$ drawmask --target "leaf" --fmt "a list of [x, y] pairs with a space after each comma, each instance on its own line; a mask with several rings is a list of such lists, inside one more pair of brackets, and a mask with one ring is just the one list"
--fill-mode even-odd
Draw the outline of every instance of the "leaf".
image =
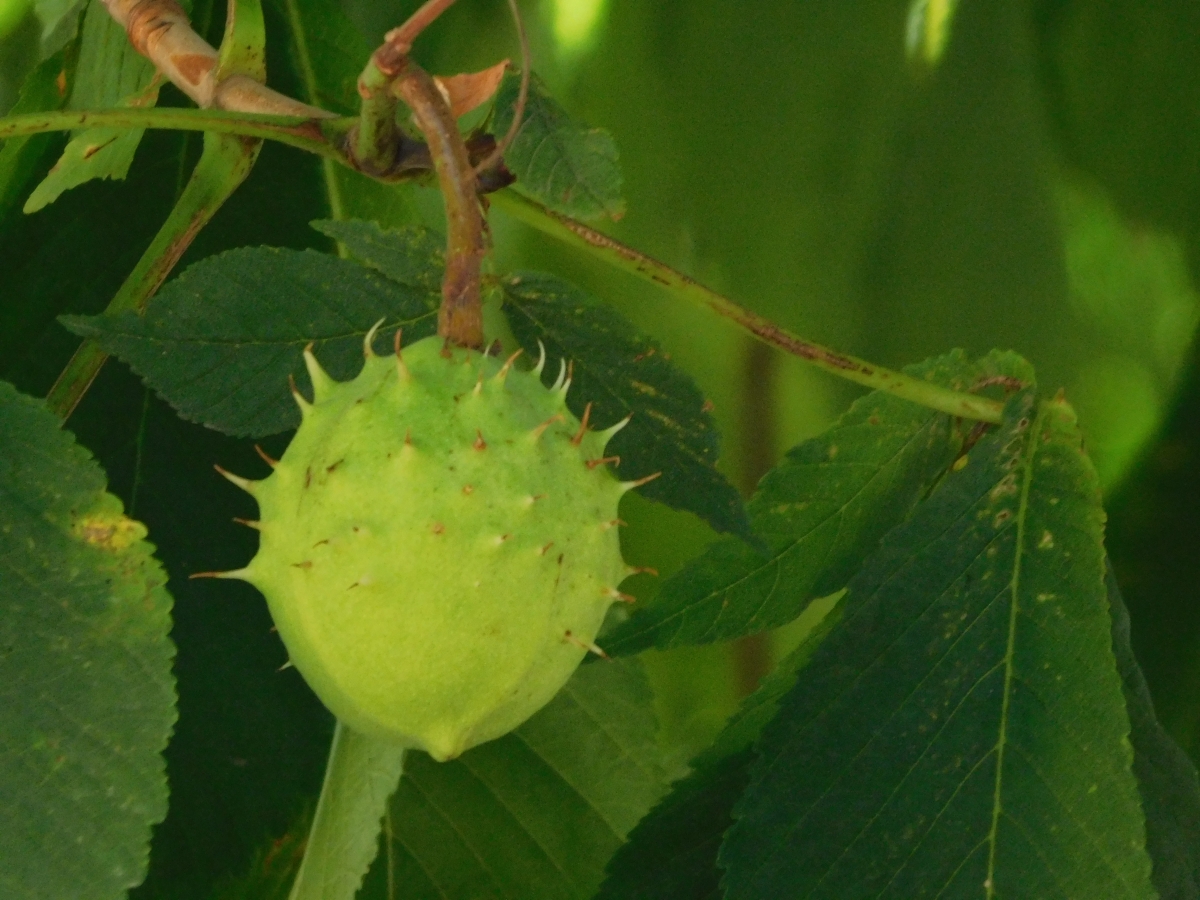
[[446, 77], [435, 76], [435, 81], [448, 99], [452, 115], [456, 118], [460, 117], [484, 104], [494, 96], [509, 66], [509, 60], [504, 60], [479, 72], [469, 73], [462, 73]]
[[1129, 616], [1111, 567], [1106, 572], [1106, 584], [1112, 617], [1112, 641], [1132, 727], [1130, 738], [1134, 752], [1133, 770], [1138, 780], [1146, 818], [1147, 846], [1153, 865], [1152, 880], [1161, 900], [1194, 900], [1200, 896], [1200, 783], [1195, 766], [1158, 721], [1145, 679], [1132, 651]]
[[1037, 403], [1028, 390], [1010, 402], [1003, 424], [979, 443], [906, 523], [893, 531], [849, 585], [845, 613], [760, 739], [749, 785], [720, 855], [729, 900], [754, 897], [839, 898], [1073, 897], [1152, 898], [1143, 818], [1128, 739], [1130, 727], [1113, 654], [1104, 579], [1101, 510], [1096, 475], [1081, 449], [1073, 412], [1061, 401]]
[[766, 677], [759, 688], [745, 700], [712, 745], [695, 760], [687, 777], [675, 783], [667, 796], [639, 823], [608, 865], [608, 875], [596, 900], [716, 900], [722, 896], [717, 858], [723, 835], [733, 823], [733, 807], [750, 782], [749, 768], [755, 757], [750, 748], [762, 729], [776, 713], [780, 699], [792, 688], [800, 672], [841, 615], [833, 597], [803, 642]]
[[631, 828], [662, 793], [668, 778], [656, 740], [657, 725], [651, 694], [637, 662], [615, 662], [582, 666], [557, 698], [513, 734], [473, 749], [455, 761], [440, 764], [419, 753], [411, 753], [391, 810], [395, 841], [394, 878], [407, 900], [481, 898], [500, 900], [541, 900], [591, 897], [601, 878], [605, 864]]
[[[356, 86], [357, 80], [373, 49], [338, 0], [263, 0], [270, 33], [287, 39], [277, 42], [273, 38], [268, 45], [285, 47], [283, 65], [272, 64], [272, 78], [277, 79], [282, 72], [285, 79], [274, 86], [288, 95], [339, 114], [356, 115], [360, 104]], [[409, 189], [395, 185], [381, 183], [329, 160], [322, 160], [319, 183], [327, 198], [328, 214], [336, 220], [356, 216], [389, 223], [415, 221], [419, 217]]]
[[[616, 220], [623, 216], [625, 209], [617, 148], [612, 136], [605, 130], [586, 126], [571, 119], [563, 108], [550, 96], [538, 76], [531, 76], [529, 92], [522, 123], [504, 158], [506, 165], [517, 178], [516, 188], [534, 198], [556, 212], [582, 219], [608, 218]], [[501, 83], [496, 96], [494, 133], [503, 138], [511, 126], [519, 91], [519, 76], [511, 71]]]
[[79, 16], [86, 0], [34, 0], [33, 6], [41, 27], [41, 56], [43, 60], [56, 53], [76, 36]]
[[[42, 158], [57, 137], [53, 133], [11, 138], [4, 141], [0, 150], [0, 219], [8, 215]], [[56, 55], [43, 62], [30, 72], [22, 86], [19, 98], [8, 114], [13, 115], [59, 109], [65, 101], [58, 84], [65, 71], [65, 61], [62, 55]]]
[[721, 900], [720, 871], [717, 866], [717, 856], [724, 834], [733, 823], [732, 809], [748, 785], [753, 753], [747, 748], [736, 754], [719, 759], [675, 784], [670, 794], [638, 827], [614, 858], [607, 878], [596, 900]]
[[366, 873], [376, 856], [383, 817], [401, 776], [406, 753], [403, 747], [389, 741], [357, 733], [339, 722], [335, 730], [325, 777], [305, 852], [289, 896], [290, 900], [354, 900]]
[[282, 19], [287, 29], [291, 64], [300, 81], [299, 99], [343, 115], [355, 115], [358, 110], [359, 100], [356, 88], [357, 79], [372, 50], [361, 33], [347, 17], [337, 0], [265, 0], [264, 6]]
[[144, 316], [134, 313], [90, 317], [66, 316], [60, 321], [76, 334], [96, 339], [103, 348], [126, 362], [186, 418], [235, 436], [264, 436], [297, 427], [300, 415], [289, 393], [288, 376], [307, 384], [300, 351], [312, 341], [323, 366], [338, 379], [358, 374], [364, 334], [382, 318], [379, 339], [384, 342], [400, 326], [409, 343], [434, 332], [439, 298], [405, 287], [352, 262], [326, 254], [270, 248], [244, 248], [205, 259], [162, 288]]
[[[73, 89], [67, 107], [74, 110], [103, 109], [118, 106], [155, 106], [159, 86], [154, 65], [131, 47], [125, 31], [109, 14], [102, 2], [90, 2], [84, 18], [79, 58]], [[52, 203], [65, 191], [96, 178], [125, 179], [145, 129], [90, 128], [76, 133], [51, 171], [26, 200], [24, 212], [33, 213]]]
[[[559, 358], [572, 364], [572, 387], [567, 402], [574, 415], [581, 417], [588, 402], [593, 404], [590, 421], [594, 427], [607, 427], [632, 414], [629, 425], [615, 436], [605, 452], [621, 458], [615, 469], [623, 479], [634, 480], [659, 472], [663, 475], [639, 489], [644, 496], [678, 509], [688, 510], [708, 521], [716, 530], [750, 538], [750, 526], [739, 494], [716, 468], [720, 439], [702, 396], [691, 378], [672, 364], [653, 341], [637, 333], [626, 319], [582, 290], [549, 274], [522, 272], [505, 278], [502, 287], [508, 322], [525, 352], [536, 358], [541, 340], [550, 360]], [[558, 375], [554, 364], [547, 364], [542, 378], [549, 383]]]
[[280, 838], [269, 842], [264, 849], [260, 850], [250, 864], [247, 874], [241, 878], [225, 880], [217, 886], [212, 896], [216, 900], [288, 900], [291, 884], [303, 858], [309, 817], [302, 817], [295, 828]]
[[319, 220], [311, 223], [316, 230], [341, 243], [353, 257], [392, 280], [406, 286], [440, 298], [444, 256], [445, 239], [428, 229], [416, 226], [385, 230], [373, 222], [358, 220], [341, 221]]
[[[735, 540], [718, 541], [663, 584], [653, 605], [638, 609], [605, 639], [608, 653], [627, 654], [653, 646], [660, 648], [724, 640], [781, 626], [797, 617], [811, 599], [841, 588], [890, 529], [904, 520], [957, 453], [964, 437], [951, 418], [877, 391], [858, 400], [828, 431], [795, 447], [782, 463], [764, 477], [747, 507], [753, 531], [767, 542], [765, 556]], [[983, 376], [1001, 371], [1024, 378], [1032, 376], [1010, 356], [996, 354], [974, 366], [959, 352], [905, 370], [910, 373], [964, 391]]]
[[84, 884], [89, 898], [119, 898], [145, 877], [151, 827], [166, 815], [167, 792], [162, 754], [175, 720], [169, 594], [141, 524], [123, 516], [121, 502], [106, 492], [103, 472], [42, 405], [0, 381], [0, 593], [5, 607], [0, 622], [0, 788], [7, 812], [0, 820], [0, 895], [15, 898], [78, 896]]

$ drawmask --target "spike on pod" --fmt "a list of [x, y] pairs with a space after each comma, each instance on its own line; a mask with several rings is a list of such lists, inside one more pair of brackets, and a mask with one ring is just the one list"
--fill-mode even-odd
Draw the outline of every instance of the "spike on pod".
[[565, 421], [561, 414], [555, 414], [544, 421], [534, 428], [530, 433], [533, 441], [537, 442], [551, 425], [557, 422]]
[[571, 438], [571, 443], [576, 446], [581, 444], [588, 430], [588, 426], [590, 415], [592, 408], [592, 402], [588, 402], [583, 413], [579, 430], [574, 437]]
[[303, 351], [303, 359], [313, 387], [314, 402], [324, 397], [336, 383], [325, 371], [320, 365], [313, 352], [314, 343], [310, 342]]
[[619, 432], [627, 426], [633, 417], [632, 412], [624, 418], [608, 428], [597, 432], [602, 441], [602, 446], [606, 446], [609, 441]]
[[648, 483], [660, 477], [663, 473], [660, 471], [636, 480], [620, 482], [620, 487], [623, 494]]
[[270, 456], [262, 449], [260, 445], [256, 444], [255, 443], [254, 448], [259, 457], [271, 467], [274, 468], [278, 466], [279, 462], [280, 461]]
[[564, 641], [571, 643], [606, 660], [610, 658], [607, 653], [593, 642], [583, 640], [569, 630], [564, 633]]
[[540, 338], [537, 342], [539, 349], [539, 357], [538, 361], [532, 370], [534, 375], [540, 378], [544, 369], [547, 358], [545, 348]]
[[631, 604], [636, 602], [636, 598], [631, 595], [622, 592], [614, 588], [607, 588], [602, 590], [602, 594], [616, 601]]
[[370, 359], [374, 357], [373, 343], [376, 335], [379, 329], [386, 320], [386, 317], [380, 319], [372, 325], [364, 337], [363, 342], [363, 351], [365, 359]]
[[289, 374], [288, 379], [290, 391], [301, 412], [302, 418], [307, 416], [312, 408], [312, 404], [303, 397], [296, 384], [293, 376]]
[[254, 496], [257, 482], [234, 474], [217, 465], [213, 465], [216, 471], [232, 483], [248, 493]]
[[394, 334], [394, 351], [398, 378], [401, 382], [410, 380], [410, 374], [408, 369], [403, 360], [401, 347], [402, 329], [398, 328]]
[[573, 380], [573, 360], [570, 360], [567, 365], [566, 372], [566, 376], [558, 390], [560, 401], [564, 403]]
[[634, 566], [626, 568], [626, 577], [642, 574], [646, 574], [657, 578], [660, 574], [656, 568], [644, 566]]
[[250, 571], [249, 567], [244, 567], [239, 569], [226, 571], [210, 571], [193, 573], [188, 576], [190, 580], [203, 578], [226, 579], [242, 580], [249, 581]]
[[594, 469], [602, 465], [611, 463], [619, 467], [620, 463], [620, 456], [607, 456], [607, 457], [585, 460], [585, 464], [589, 470]]
[[475, 398], [482, 394], [484, 378], [483, 377], [483, 371], [481, 368], [478, 378], [474, 387], [472, 390], [472, 394]]
[[550, 390], [553, 392], [558, 392], [562, 389], [563, 384], [567, 377], [567, 364], [565, 359], [560, 359], [560, 370], [558, 375]]
[[509, 356], [501, 368], [494, 377], [495, 380], [501, 383], [505, 382], [515, 360], [524, 352], [523, 349], [519, 349]]
[[260, 521], [247, 519], [239, 517], [234, 517], [233, 521], [238, 524], [257, 530], [261, 531], [263, 526]]

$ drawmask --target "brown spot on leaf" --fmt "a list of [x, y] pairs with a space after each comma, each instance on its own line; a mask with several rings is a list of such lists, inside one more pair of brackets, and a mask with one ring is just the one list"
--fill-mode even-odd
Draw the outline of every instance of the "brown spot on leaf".
[[140, 523], [122, 515], [113, 516], [93, 515], [86, 516], [74, 523], [73, 528], [75, 535], [90, 545], [112, 552], [116, 552], [124, 550], [146, 535], [145, 527]]

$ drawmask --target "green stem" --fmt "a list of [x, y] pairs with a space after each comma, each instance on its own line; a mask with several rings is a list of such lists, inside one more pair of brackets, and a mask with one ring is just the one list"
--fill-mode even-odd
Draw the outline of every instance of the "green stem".
[[607, 263], [664, 289], [676, 297], [707, 308], [769, 345], [801, 358], [834, 375], [951, 415], [995, 424], [1001, 422], [1002, 404], [984, 397], [960, 392], [883, 368], [803, 339], [717, 293], [661, 262], [563, 215], [557, 214], [534, 201], [509, 190], [492, 195], [492, 203], [513, 217], [567, 244], [590, 253]]
[[[132, 310], [141, 311], [198, 233], [249, 173], [257, 157], [261, 142], [208, 132], [204, 137], [204, 150], [186, 186], [165, 222], [105, 310], [108, 315]], [[47, 395], [47, 403], [52, 412], [64, 419], [69, 417], [98, 374], [108, 356], [89, 338], [81, 344]]]
[[361, 170], [372, 175], [390, 172], [394, 168], [402, 137], [397, 121], [398, 100], [390, 89], [396, 73], [384, 73], [376, 62], [377, 50], [359, 77], [358, 89], [361, 100], [361, 110], [358, 123], [351, 135], [353, 158]]
[[131, 108], [96, 111], [55, 111], [0, 118], [0, 139], [50, 132], [94, 127], [137, 128], [216, 132], [251, 138], [274, 140], [337, 161], [344, 161], [345, 156], [340, 147], [340, 140], [355, 119], [317, 119], [212, 110], [162, 108]]
[[405, 752], [403, 747], [359, 734], [338, 721], [335, 730], [323, 786], [302, 862], [288, 900], [353, 900], [378, 850], [378, 841], [387, 804], [401, 777]]

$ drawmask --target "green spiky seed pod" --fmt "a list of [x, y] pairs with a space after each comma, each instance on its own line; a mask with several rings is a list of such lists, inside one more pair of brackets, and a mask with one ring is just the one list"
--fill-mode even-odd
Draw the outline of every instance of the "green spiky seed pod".
[[604, 463], [604, 445], [623, 422], [605, 432], [589, 431], [564, 405], [569, 381], [547, 390], [538, 376], [479, 353], [447, 347], [433, 336], [386, 358], [367, 352], [362, 372], [350, 382], [334, 382], [306, 350], [315, 395], [311, 404], [299, 397], [303, 422], [270, 476], [258, 483], [235, 478], [259, 503], [260, 550], [245, 569], [227, 575], [246, 579], [264, 594], [291, 660], [325, 704], [347, 725], [365, 734], [397, 740], [443, 761], [516, 728], [554, 696], [588, 650], [628, 570], [620, 555], [617, 521], [618, 498], [632, 485], [616, 481]]

